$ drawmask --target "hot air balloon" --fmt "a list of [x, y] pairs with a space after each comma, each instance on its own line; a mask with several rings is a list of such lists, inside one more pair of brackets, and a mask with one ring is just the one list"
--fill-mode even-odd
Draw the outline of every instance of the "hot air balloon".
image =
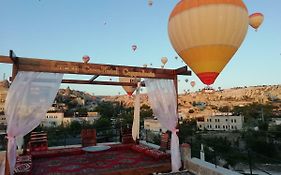
[[88, 55], [84, 55], [82, 58], [83, 62], [86, 64], [90, 61], [90, 57]]
[[178, 56], [173, 57], [177, 60], [178, 58]]
[[[135, 78], [123, 77], [119, 77], [119, 82], [128, 82], [126, 83], [130, 82], [134, 82], [137, 83], [138, 80]], [[137, 87], [127, 86], [122, 86], [125, 91], [126, 91], [129, 96], [131, 96], [134, 92], [136, 88]]]
[[249, 16], [249, 22], [250, 26], [252, 26], [255, 30], [256, 28], [256, 32], [257, 30], [262, 23], [264, 19], [264, 15], [261, 13], [255, 13]]
[[132, 45], [132, 49], [134, 52], [137, 48], [137, 45]]
[[186, 84], [188, 81], [188, 79], [185, 79]]
[[148, 5], [151, 6], [153, 5], [153, 0], [148, 0]]
[[194, 87], [196, 83], [194, 82], [196, 81], [191, 81], [190, 84], [193, 88]]
[[168, 26], [168, 31], [170, 40], [174, 48], [178, 54], [200, 79], [204, 84], [209, 85], [213, 84], [220, 73], [238, 49], [246, 36], [249, 21], [247, 8], [242, 0], [186, 0], [182, 0], [174, 8], [170, 16]]
[[161, 61], [163, 64], [164, 65], [167, 63], [168, 59], [167, 57], [163, 57], [162, 56]]

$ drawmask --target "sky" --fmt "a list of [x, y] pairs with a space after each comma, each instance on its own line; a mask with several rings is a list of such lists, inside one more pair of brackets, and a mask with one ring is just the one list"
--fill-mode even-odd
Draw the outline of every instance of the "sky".
[[[8, 55], [10, 50], [14, 50], [17, 56], [22, 57], [72, 61], [82, 62], [83, 55], [89, 55], [92, 63], [140, 66], [152, 63], [152, 67], [161, 67], [161, 57], [169, 58], [166, 68], [178, 68], [185, 65], [180, 58], [176, 60], [177, 54], [173, 48], [169, 39], [167, 26], [170, 13], [179, 0], [154, 0], [150, 7], [147, 0], [8, 0], [0, 0], [0, 55]], [[243, 86], [274, 85], [281, 83], [281, 1], [277, 0], [244, 0], [250, 14], [260, 12], [264, 14], [265, 20], [257, 32], [250, 27], [243, 43], [234, 56], [221, 73], [212, 87], [230, 88]], [[68, 86], [72, 89], [84, 91], [98, 95], [109, 95], [126, 94], [122, 87], [112, 86], [62, 84], [62, 89]], [[206, 87], [194, 73], [190, 77], [179, 76], [179, 92], [188, 89], [194, 91]], [[11, 65], [0, 63], [0, 81], [5, 73], [6, 78], [11, 76]], [[65, 75], [65, 78], [90, 79], [92, 76], [79, 76]], [[113, 77], [100, 77], [96, 80], [108, 80], [119, 81]], [[134, 53], [130, 47], [135, 44], [138, 48]], [[189, 85], [193, 80], [197, 83], [194, 88]], [[190, 82], [185, 82], [186, 77]]]

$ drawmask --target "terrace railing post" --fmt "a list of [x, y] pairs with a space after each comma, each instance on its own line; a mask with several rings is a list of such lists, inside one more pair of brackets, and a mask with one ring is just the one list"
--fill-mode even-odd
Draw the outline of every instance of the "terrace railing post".
[[249, 163], [250, 175], [252, 175], [252, 163], [250, 151], [248, 148], [248, 159]]
[[65, 131], [63, 132], [64, 138], [64, 146], [66, 146], [66, 132]]

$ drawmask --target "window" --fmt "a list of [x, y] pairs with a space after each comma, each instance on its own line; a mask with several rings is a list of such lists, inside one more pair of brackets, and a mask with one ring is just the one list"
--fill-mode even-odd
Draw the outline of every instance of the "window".
[[223, 129], [225, 129], [225, 126], [223, 124]]
[[229, 119], [224, 120], [227, 122], [228, 120]]
[[235, 129], [233, 128], [235, 127], [231, 126], [232, 129]]
[[236, 119], [234, 119], [234, 123], [236, 123]]
[[233, 123], [233, 119], [231, 119], [231, 123]]
[[220, 125], [218, 125], [218, 128], [220, 128]]
[[218, 119], [218, 122], [220, 122], [220, 119]]
[[211, 119], [208, 120], [211, 122]]

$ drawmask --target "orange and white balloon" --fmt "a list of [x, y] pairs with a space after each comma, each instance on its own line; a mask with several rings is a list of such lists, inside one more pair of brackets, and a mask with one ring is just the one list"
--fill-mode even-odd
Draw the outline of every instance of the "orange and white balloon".
[[246, 35], [249, 22], [248, 11], [246, 6], [242, 0], [181, 0], [174, 8], [170, 15], [168, 26], [169, 37], [174, 48], [178, 54], [200, 79], [204, 84], [208, 85], [213, 84], [218, 76], [236, 52], [242, 43]]
[[249, 22], [250, 26], [257, 30], [260, 26], [262, 23], [264, 19], [264, 15], [261, 13], [253, 13], [255, 14], [251, 14], [249, 17]]

